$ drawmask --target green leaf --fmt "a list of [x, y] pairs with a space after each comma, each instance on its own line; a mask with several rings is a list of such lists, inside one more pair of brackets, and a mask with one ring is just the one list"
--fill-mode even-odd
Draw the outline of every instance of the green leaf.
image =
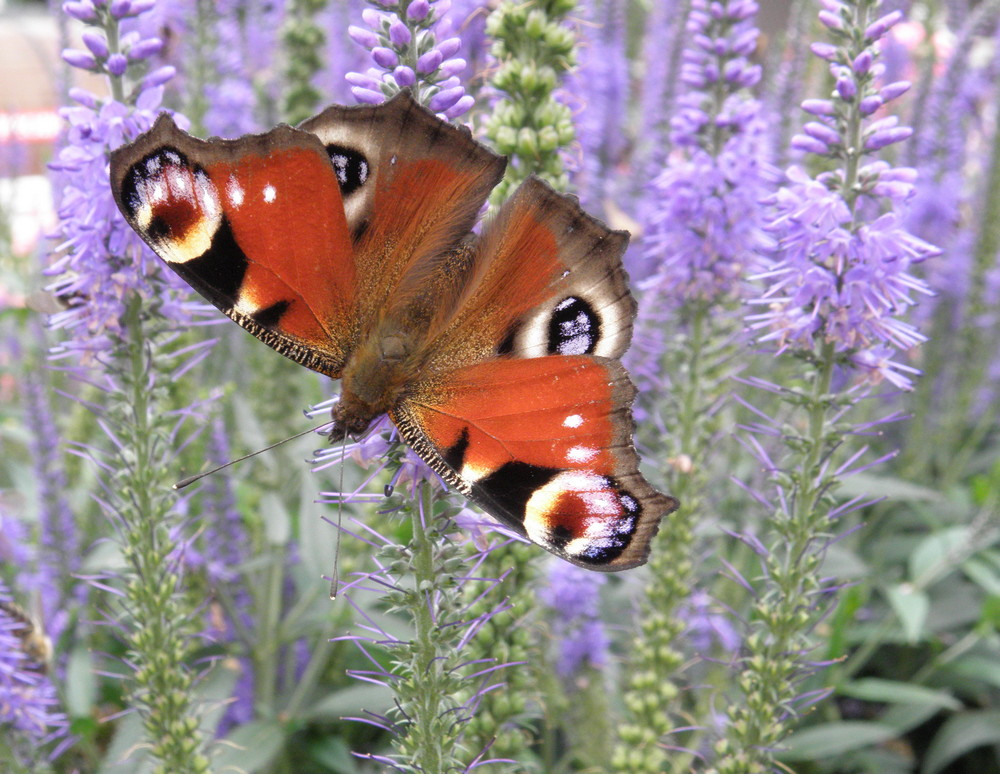
[[382, 711], [392, 705], [392, 692], [387, 688], [370, 683], [358, 683], [335, 691], [306, 709], [302, 716], [311, 719], [337, 720], [348, 715], [359, 715], [366, 709]]
[[914, 643], [918, 642], [925, 627], [930, 605], [927, 595], [923, 592], [915, 589], [912, 584], [906, 583], [889, 587], [885, 592], [892, 607], [902, 625], [907, 642]]
[[962, 569], [970, 579], [988, 593], [995, 596], [1000, 596], [1000, 575], [992, 564], [973, 557], [962, 563]]
[[848, 683], [839, 688], [838, 693], [867, 701], [911, 705], [930, 705], [954, 711], [961, 709], [962, 703], [946, 692], [925, 687], [896, 681], [874, 678], [865, 678]]
[[1000, 662], [993, 658], [974, 655], [968, 655], [946, 666], [945, 670], [977, 682], [981, 682], [1000, 689]]
[[359, 771], [357, 759], [353, 756], [347, 744], [340, 738], [327, 737], [309, 746], [311, 757], [337, 774], [357, 774]]
[[895, 730], [882, 724], [857, 721], [845, 721], [825, 724], [793, 733], [786, 741], [787, 749], [780, 754], [781, 759], [787, 761], [803, 761], [820, 759], [844, 753], [888, 741], [896, 736]]
[[965, 558], [972, 552], [973, 548], [969, 528], [963, 526], [941, 530], [930, 535], [920, 542], [910, 556], [909, 565], [910, 579], [916, 583], [927, 584]]
[[66, 710], [71, 717], [87, 716], [92, 714], [97, 692], [92, 652], [87, 648], [79, 644], [70, 651], [66, 667]]
[[946, 721], [935, 736], [924, 759], [920, 774], [936, 774], [941, 771], [953, 761], [967, 752], [977, 747], [1000, 743], [1000, 710], [978, 710], [952, 716]]
[[281, 497], [277, 493], [268, 491], [261, 497], [260, 513], [263, 519], [267, 540], [273, 545], [283, 546], [289, 542], [291, 535], [291, 518]]
[[286, 729], [277, 721], [254, 721], [236, 728], [223, 740], [217, 743], [217, 748], [213, 750], [212, 765], [214, 771], [239, 771], [248, 774], [266, 769], [284, 746], [286, 739]]
[[862, 473], [858, 473], [848, 477], [841, 482], [837, 493], [846, 499], [857, 496], [870, 496], [874, 493], [892, 500], [901, 501], [908, 501], [939, 502], [943, 500], [942, 494], [936, 489], [922, 486], [912, 482], [890, 476], [884, 476]]

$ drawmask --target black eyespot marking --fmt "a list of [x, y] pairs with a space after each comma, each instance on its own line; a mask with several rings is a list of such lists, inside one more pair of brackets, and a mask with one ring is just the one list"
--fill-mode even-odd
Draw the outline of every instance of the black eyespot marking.
[[464, 462], [465, 454], [469, 444], [469, 435], [468, 428], [463, 428], [462, 432], [456, 443], [443, 452], [442, 456], [445, 462], [455, 471], [460, 471]]
[[547, 350], [549, 354], [572, 355], [580, 355], [593, 353], [600, 338], [601, 321], [598, 315], [588, 301], [571, 295], [556, 305], [549, 322]]
[[512, 328], [506, 335], [497, 348], [497, 355], [510, 355], [513, 351], [516, 330]]
[[180, 263], [172, 263], [171, 267], [186, 281], [221, 309], [231, 309], [235, 303], [248, 266], [248, 260], [236, 240], [227, 219], [223, 218], [219, 227], [213, 236], [210, 248], [197, 258]]
[[186, 156], [172, 147], [168, 146], [160, 149], [148, 155], [130, 167], [123, 179], [121, 189], [121, 200], [126, 204], [133, 217], [145, 202], [143, 194], [139, 192], [144, 189], [144, 185], [161, 174], [165, 166], [177, 166], [190, 169], [196, 173], [202, 168], [190, 164]]
[[506, 463], [473, 485], [473, 490], [481, 499], [499, 506], [499, 510], [523, 519], [527, 503], [535, 491], [553, 479], [560, 471], [556, 469], [533, 465], [523, 462], [516, 461]]
[[328, 144], [326, 148], [335, 172], [342, 194], [345, 198], [364, 186], [368, 179], [370, 171], [369, 163], [366, 157], [356, 150], [335, 144]]
[[271, 305], [252, 314], [251, 317], [256, 323], [262, 327], [270, 329], [276, 328], [282, 316], [288, 308], [290, 304], [287, 300], [281, 300]]

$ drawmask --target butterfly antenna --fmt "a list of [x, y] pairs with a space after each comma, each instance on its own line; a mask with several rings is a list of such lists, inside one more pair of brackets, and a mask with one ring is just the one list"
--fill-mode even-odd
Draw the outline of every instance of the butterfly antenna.
[[338, 487], [340, 496], [338, 499], [337, 530], [333, 571], [331, 581], [329, 596], [330, 600], [335, 600], [339, 590], [339, 564], [341, 541], [343, 505], [343, 486], [347, 439], [342, 439], [341, 452], [342, 450], [339, 481]]
[[328, 422], [306, 430], [276, 442], [268, 446], [209, 470], [183, 479], [174, 484], [172, 488], [175, 490], [180, 490], [207, 476], [211, 475], [235, 464], [277, 447], [283, 444], [311, 433], [314, 433], [331, 423]]

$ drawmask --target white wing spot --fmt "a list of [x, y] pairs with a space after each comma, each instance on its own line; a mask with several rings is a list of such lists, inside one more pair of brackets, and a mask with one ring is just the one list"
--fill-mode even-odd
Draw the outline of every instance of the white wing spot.
[[271, 203], [275, 201], [276, 195], [276, 190], [274, 186], [269, 184], [264, 187], [263, 192], [263, 198], [266, 203]]
[[578, 414], [574, 414], [566, 417], [562, 423], [564, 427], [573, 428], [578, 428], [583, 424], [584, 420], [582, 416]]
[[229, 201], [232, 206], [237, 208], [241, 206], [244, 201], [245, 195], [244, 191], [235, 176], [231, 176], [227, 182], [226, 191]]
[[567, 461], [573, 463], [584, 463], [592, 461], [598, 455], [598, 450], [591, 447], [576, 446], [570, 448], [566, 455]]

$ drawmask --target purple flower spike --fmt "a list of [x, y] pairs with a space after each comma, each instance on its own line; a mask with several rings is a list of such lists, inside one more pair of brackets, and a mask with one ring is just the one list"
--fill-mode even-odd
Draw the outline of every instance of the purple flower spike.
[[391, 49], [383, 47], [375, 47], [372, 51], [372, 60], [380, 67], [391, 70], [399, 64], [399, 59], [395, 52]]
[[[378, 4], [382, 11], [367, 7], [361, 15], [370, 30], [349, 26], [349, 34], [354, 41], [370, 50], [375, 66], [364, 75], [354, 72], [346, 73], [346, 79], [356, 100], [367, 103], [380, 103], [397, 91], [410, 87], [421, 102], [440, 114], [450, 117], [468, 109], [457, 107], [465, 92], [456, 76], [466, 69], [466, 61], [454, 57], [462, 44], [458, 37], [447, 37], [438, 43], [436, 35], [450, 29], [447, 21], [441, 22], [449, 7], [447, 0], [416, 0], [406, 5], [406, 11], [390, 12], [395, 4]], [[413, 55], [424, 51], [413, 65], [403, 65], [413, 61]]]
[[433, 49], [417, 59], [416, 68], [417, 72], [424, 74], [428, 74], [433, 72], [439, 67], [444, 58], [440, 50]]
[[120, 76], [124, 74], [128, 66], [128, 60], [124, 55], [116, 53], [110, 56], [106, 63], [107, 72], [115, 76]]
[[97, 15], [92, 2], [85, 0], [81, 2], [68, 2], [63, 4], [63, 11], [69, 16], [83, 22], [91, 22], [96, 21]]
[[107, 41], [104, 35], [98, 32], [88, 30], [82, 34], [82, 41], [97, 59], [102, 59], [107, 57], [109, 53]]
[[389, 39], [395, 46], [404, 47], [409, 45], [412, 39], [412, 35], [409, 29], [400, 21], [396, 19], [389, 25]]
[[63, 60], [74, 67], [87, 70], [96, 70], [97, 66], [97, 62], [93, 55], [87, 52], [76, 49], [64, 49], [62, 53]]

